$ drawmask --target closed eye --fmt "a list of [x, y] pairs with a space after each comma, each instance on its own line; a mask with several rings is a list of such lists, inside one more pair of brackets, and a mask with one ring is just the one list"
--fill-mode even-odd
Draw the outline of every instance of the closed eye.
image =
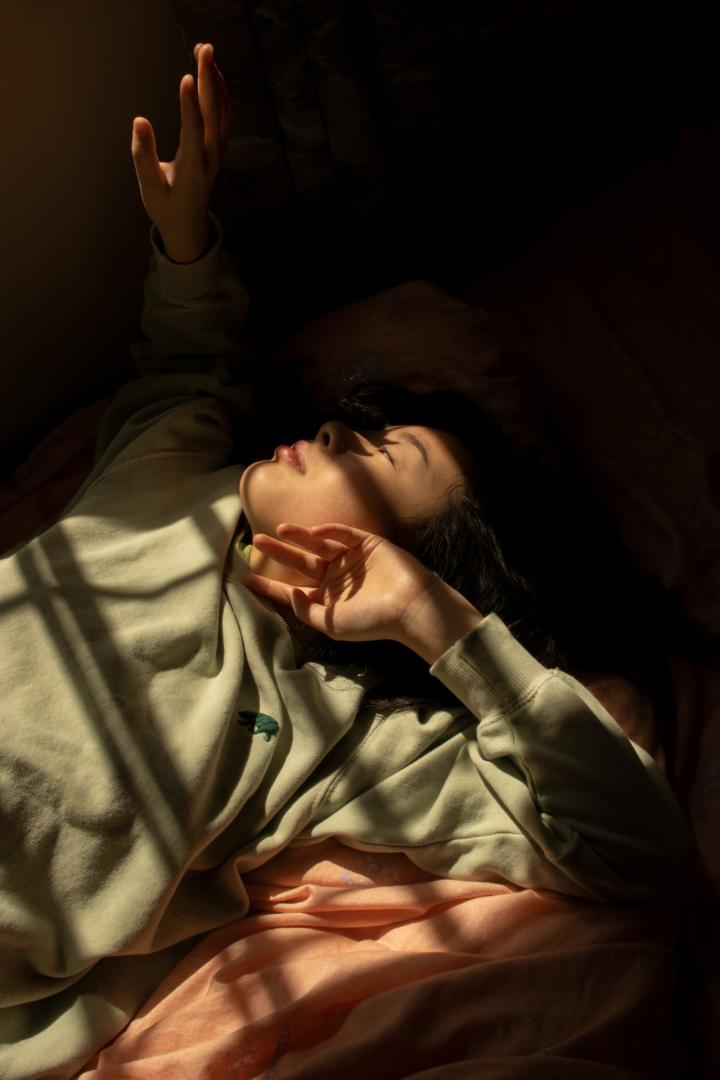
[[392, 456], [389, 452], [386, 447], [381, 447], [381, 452], [385, 453], [388, 457], [393, 465], [393, 468], [395, 465], [394, 460]]

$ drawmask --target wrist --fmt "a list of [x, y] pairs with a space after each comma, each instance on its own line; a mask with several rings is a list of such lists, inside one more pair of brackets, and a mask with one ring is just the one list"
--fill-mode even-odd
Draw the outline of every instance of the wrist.
[[187, 228], [180, 232], [174, 233], [166, 232], [161, 234], [164, 252], [167, 257], [173, 262], [183, 264], [196, 261], [206, 253], [210, 245], [210, 222], [207, 216], [203, 223], [193, 228]]
[[410, 605], [404, 613], [400, 641], [419, 655], [431, 666], [457, 641], [479, 625], [485, 616], [450, 585], [437, 578], [436, 582]]

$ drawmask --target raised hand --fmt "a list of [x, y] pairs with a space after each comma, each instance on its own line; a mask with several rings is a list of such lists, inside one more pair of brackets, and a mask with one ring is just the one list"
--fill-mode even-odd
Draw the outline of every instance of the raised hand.
[[180, 81], [181, 130], [178, 150], [172, 162], [159, 162], [152, 123], [144, 117], [136, 117], [133, 124], [132, 155], [144, 208], [160, 232], [167, 255], [176, 262], [190, 262], [202, 255], [207, 245], [209, 236], [208, 202], [215, 181], [226, 154], [231, 112], [231, 99], [223, 76], [215, 64], [213, 44], [199, 43], [193, 49], [198, 67], [197, 88], [192, 75], [184, 75]]
[[350, 641], [385, 640], [407, 641], [406, 626], [414, 609], [442, 580], [406, 551], [383, 537], [341, 524], [325, 524], [311, 528], [284, 522], [276, 527], [279, 539], [260, 533], [253, 534], [253, 545], [277, 562], [299, 571], [315, 584], [308, 587], [294, 586], [250, 572], [241, 577], [244, 585], [274, 601], [290, 606], [300, 620], [334, 639]]

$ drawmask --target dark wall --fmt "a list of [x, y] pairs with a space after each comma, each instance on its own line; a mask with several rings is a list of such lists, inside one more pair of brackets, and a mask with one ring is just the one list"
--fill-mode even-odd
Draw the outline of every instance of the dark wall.
[[128, 374], [128, 344], [139, 332], [142, 283], [147, 263], [149, 222], [140, 200], [130, 151], [132, 118], [146, 115], [156, 127], [161, 158], [176, 153], [179, 118], [178, 86], [185, 64], [180, 34], [167, 0], [125, 0], [121, 3], [99, 3], [95, 0], [1, 0], [0, 19], [3, 59], [0, 69], [0, 146], [0, 235], [2, 239], [0, 333], [2, 342], [0, 412], [0, 476], [6, 475], [40, 437], [81, 404], [98, 397]]
[[[1, 17], [6, 45], [1, 91], [12, 107], [0, 114], [0, 133], [7, 148], [3, 173], [3, 382], [0, 416], [5, 476], [39, 438], [70, 412], [132, 376], [127, 345], [138, 333], [150, 227], [139, 199], [129, 148], [132, 117], [145, 114], [155, 123], [161, 159], [173, 157], [178, 143], [178, 79], [192, 67], [192, 44], [212, 39], [235, 96], [230, 163], [212, 198], [226, 226], [226, 241], [251, 287], [254, 330], [268, 345], [335, 304], [417, 277], [426, 277], [452, 291], [515, 255], [565, 207], [588, 197], [665, 144], [688, 118], [713, 111], [717, 101], [716, 33], [708, 11], [698, 3], [671, 6], [647, 0], [483, 0], [362, 0], [356, 3], [237, 4], [236, 0], [133, 0], [109, 7], [82, 0], [58, 6], [35, 0], [5, 0]], [[299, 89], [285, 75], [305, 70]], [[274, 12], [292, 12], [284, 31]]]

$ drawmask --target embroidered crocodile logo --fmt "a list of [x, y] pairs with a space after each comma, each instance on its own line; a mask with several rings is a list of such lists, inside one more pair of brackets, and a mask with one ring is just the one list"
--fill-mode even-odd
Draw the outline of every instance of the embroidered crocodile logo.
[[273, 735], [277, 734], [279, 730], [279, 723], [266, 714], [249, 711], [243, 711], [239, 713], [239, 722], [241, 726], [246, 727], [251, 730], [253, 734], [264, 734], [266, 742], [270, 741]]

